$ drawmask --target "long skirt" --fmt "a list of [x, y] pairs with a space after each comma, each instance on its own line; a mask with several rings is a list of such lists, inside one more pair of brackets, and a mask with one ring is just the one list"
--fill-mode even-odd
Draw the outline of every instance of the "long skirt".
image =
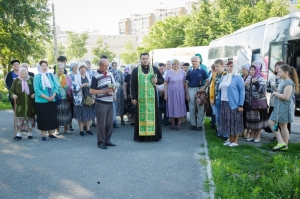
[[85, 106], [83, 103], [80, 107], [80, 105], [74, 105], [74, 118], [79, 122], [85, 122], [90, 121], [95, 118], [96, 115], [94, 114], [96, 113], [95, 110], [95, 104], [94, 104], [90, 106]]
[[267, 121], [268, 123], [268, 116], [267, 109], [263, 109], [265, 110], [247, 110], [246, 117], [246, 125], [248, 129], [257, 130], [263, 129], [267, 127], [268, 126]]
[[243, 114], [242, 112], [238, 112], [238, 109], [231, 109], [230, 105], [229, 105], [228, 101], [221, 101], [220, 118], [220, 126], [219, 131], [222, 136], [233, 136], [238, 134], [244, 131], [243, 120]]
[[37, 122], [37, 126], [39, 130], [44, 131], [52, 130], [58, 128], [57, 113], [57, 105], [55, 102], [39, 103], [36, 102], [36, 108]]
[[33, 127], [34, 129], [35, 125], [35, 118], [23, 117], [16, 117], [17, 132], [18, 131], [24, 130], [29, 131], [31, 131]]
[[58, 112], [57, 117], [59, 126], [67, 126], [71, 124], [72, 120], [71, 106], [70, 105], [67, 101], [66, 99], [63, 99], [61, 104], [57, 106], [57, 110]]

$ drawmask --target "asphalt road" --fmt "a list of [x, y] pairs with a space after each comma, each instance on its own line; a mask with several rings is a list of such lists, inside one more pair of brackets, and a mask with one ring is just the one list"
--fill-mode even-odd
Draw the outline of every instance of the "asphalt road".
[[[172, 131], [163, 127], [163, 139], [158, 142], [149, 142], [139, 143], [133, 141], [133, 128], [128, 124], [114, 131], [111, 141], [118, 145], [105, 150], [98, 148], [96, 144], [96, 135], [80, 137], [78, 130], [71, 134], [60, 135], [58, 139], [42, 142], [40, 133], [35, 129], [33, 134], [34, 139], [28, 141], [26, 133], [22, 133], [23, 139], [19, 141], [13, 141], [13, 111], [0, 111], [0, 199], [18, 198], [22, 199], [67, 198], [99, 198], [104, 199], [119, 198], [146, 199], [151, 198], [160, 199], [185, 199], [206, 198], [210, 195], [204, 191], [203, 183], [207, 175], [206, 168], [198, 160], [203, 158], [203, 133], [188, 130], [189, 124], [184, 125], [182, 131]], [[73, 126], [77, 128], [77, 124], [73, 121]], [[96, 133], [96, 129], [92, 128], [92, 132]]]

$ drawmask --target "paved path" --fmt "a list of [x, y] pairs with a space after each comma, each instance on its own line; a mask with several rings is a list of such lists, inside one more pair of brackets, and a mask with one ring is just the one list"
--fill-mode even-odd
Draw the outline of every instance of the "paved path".
[[[185, 125], [181, 131], [172, 131], [163, 127], [163, 138], [160, 142], [139, 143], [133, 141], [133, 128], [127, 124], [114, 131], [111, 142], [118, 144], [104, 151], [96, 146], [96, 135], [80, 137], [77, 132], [72, 134], [62, 135], [58, 139], [41, 142], [41, 134], [34, 130], [34, 140], [28, 140], [27, 135], [23, 132], [23, 139], [17, 142], [13, 140], [13, 111], [0, 111], [0, 199], [20, 198], [24, 199], [65, 198], [99, 198], [103, 199], [118, 198], [125, 199], [129, 198], [136, 199], [149, 198], [160, 199], [183, 199], [208, 198], [208, 193], [204, 192], [203, 183], [207, 177], [206, 168], [198, 160], [204, 158], [203, 153], [203, 133], [188, 130], [189, 125]], [[77, 127], [76, 123], [72, 126]]]

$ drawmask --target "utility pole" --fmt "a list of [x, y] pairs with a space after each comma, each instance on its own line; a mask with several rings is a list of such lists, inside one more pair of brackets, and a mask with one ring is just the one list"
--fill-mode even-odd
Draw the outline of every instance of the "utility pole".
[[54, 62], [56, 65], [56, 61], [58, 57], [58, 53], [57, 42], [57, 35], [56, 30], [55, 19], [54, 4], [53, 2], [52, 4], [52, 8], [53, 22], [53, 26], [54, 42], [54, 58], [55, 56]]

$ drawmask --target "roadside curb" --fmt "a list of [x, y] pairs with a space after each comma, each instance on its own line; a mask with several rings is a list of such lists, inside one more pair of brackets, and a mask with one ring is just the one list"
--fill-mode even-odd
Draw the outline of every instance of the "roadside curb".
[[207, 163], [206, 165], [208, 178], [210, 187], [209, 188], [209, 194], [211, 199], [213, 199], [214, 198], [215, 186], [213, 179], [212, 172], [211, 162], [209, 156], [208, 148], [208, 144], [206, 138], [206, 132], [204, 129], [203, 138], [204, 144], [205, 158]]

